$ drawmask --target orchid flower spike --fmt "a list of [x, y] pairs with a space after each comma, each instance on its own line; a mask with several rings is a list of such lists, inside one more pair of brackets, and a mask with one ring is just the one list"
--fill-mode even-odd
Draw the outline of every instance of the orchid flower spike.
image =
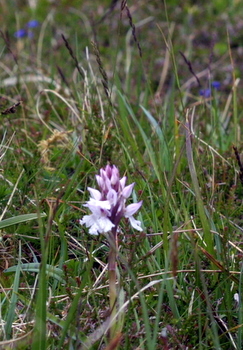
[[80, 225], [86, 225], [90, 234], [97, 235], [100, 233], [107, 233], [113, 229], [117, 229], [120, 221], [123, 217], [128, 218], [133, 228], [139, 231], [142, 231], [141, 222], [135, 219], [133, 216], [140, 208], [142, 204], [142, 201], [125, 206], [126, 201], [131, 194], [135, 183], [126, 186], [126, 177], [120, 178], [118, 167], [107, 165], [104, 169], [100, 169], [100, 174], [95, 176], [100, 190], [88, 187], [90, 194], [90, 199], [83, 205], [91, 211], [92, 215], [85, 215], [80, 221]]

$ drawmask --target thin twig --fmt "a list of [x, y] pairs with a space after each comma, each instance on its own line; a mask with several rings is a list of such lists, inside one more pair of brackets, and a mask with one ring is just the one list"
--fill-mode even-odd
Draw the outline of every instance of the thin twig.
[[191, 73], [196, 79], [199, 86], [200, 88], [201, 86], [201, 85], [200, 81], [198, 77], [195, 73], [192, 66], [191, 62], [187, 59], [183, 52], [179, 51], [179, 52], [183, 58], [188, 67], [188, 68]]
[[74, 53], [68, 41], [63, 34], [61, 35], [62, 37], [66, 47], [68, 50], [70, 54], [70, 55], [74, 61], [75, 65], [75, 66], [77, 69], [79, 73], [83, 79], [85, 78], [84, 74], [79, 65], [77, 58]]

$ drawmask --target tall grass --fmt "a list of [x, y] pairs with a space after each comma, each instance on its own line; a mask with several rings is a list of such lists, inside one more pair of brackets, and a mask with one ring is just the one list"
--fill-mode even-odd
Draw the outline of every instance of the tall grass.
[[[239, 10], [237, 1], [229, 3], [230, 11], [219, 2], [212, 2], [205, 7], [185, 1], [182, 6], [172, 1], [163, 5], [156, 2], [122, 3], [64, 1], [59, 5], [36, 1], [25, 3], [2, 1], [0, 109], [1, 115], [0, 175], [1, 241], [0, 309], [1, 329], [0, 349], [149, 349], [243, 349], [242, 321], [242, 184], [240, 180], [241, 120], [240, 73], [241, 65], [236, 47], [241, 39], [234, 37]], [[130, 182], [136, 182], [133, 201], [144, 200], [138, 217], [144, 229], [142, 233], [134, 232], [126, 221], [121, 226], [118, 240], [119, 248], [116, 272], [120, 287], [115, 318], [123, 329], [112, 338], [110, 333], [109, 284], [107, 267], [109, 247], [104, 236], [92, 236], [78, 222], [87, 211], [83, 205], [88, 197], [87, 187], [94, 186], [96, 173], [108, 163], [115, 164]], [[16, 38], [14, 32], [35, 17], [40, 22], [29, 37]], [[211, 88], [213, 80], [222, 82], [219, 90]], [[200, 96], [199, 91], [209, 88], [212, 94]], [[237, 149], [238, 159], [232, 151], [232, 145]], [[13, 3], [18, 10], [14, 16]], [[229, 23], [228, 39], [225, 34]], [[215, 16], [212, 27], [212, 12]]]

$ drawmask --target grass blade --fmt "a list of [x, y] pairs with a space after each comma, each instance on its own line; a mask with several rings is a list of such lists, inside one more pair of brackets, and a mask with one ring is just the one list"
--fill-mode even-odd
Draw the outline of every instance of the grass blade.
[[[47, 264], [46, 267], [46, 276], [51, 277], [62, 283], [65, 283], [64, 274], [63, 270], [54, 266]], [[21, 271], [31, 272], [39, 273], [41, 268], [41, 264], [39, 263], [28, 263], [26, 264], [22, 264], [20, 265]], [[10, 268], [4, 270], [5, 275], [6, 274], [10, 274], [14, 272], [16, 272], [19, 267], [19, 265], [15, 266], [11, 266]]]
[[187, 116], [186, 129], [186, 151], [188, 162], [189, 169], [195, 194], [198, 210], [204, 232], [205, 242], [206, 243], [208, 252], [213, 256], [214, 256], [214, 248], [213, 237], [210, 230], [210, 226], [205, 212], [204, 205], [201, 195], [200, 190], [198, 179], [194, 162], [193, 155], [191, 140], [191, 126], [189, 120]]
[[[0, 229], [2, 229], [10, 226], [19, 224], [25, 222], [33, 220], [37, 220], [38, 218], [38, 214], [34, 213], [30, 214], [26, 214], [17, 216], [11, 218], [5, 219], [0, 222]], [[45, 217], [46, 215], [45, 213], [41, 213], [40, 216], [41, 217]]]
[[20, 265], [21, 259], [21, 246], [19, 241], [19, 262], [16, 268], [16, 271], [13, 285], [13, 289], [9, 307], [6, 319], [5, 330], [6, 335], [6, 339], [10, 339], [12, 336], [12, 325], [15, 315], [15, 310], [18, 297], [17, 298], [20, 280], [21, 264]]

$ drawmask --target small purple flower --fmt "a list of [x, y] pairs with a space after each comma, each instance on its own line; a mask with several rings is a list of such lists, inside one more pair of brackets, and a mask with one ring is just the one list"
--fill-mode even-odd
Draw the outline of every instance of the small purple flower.
[[30, 28], [35, 28], [39, 26], [39, 21], [35, 20], [31, 20], [27, 23], [27, 27]]
[[20, 29], [14, 33], [14, 36], [17, 38], [23, 38], [27, 36], [28, 34], [28, 32], [24, 29]]
[[214, 89], [219, 90], [221, 86], [221, 83], [218, 81], [212, 81], [211, 85]]
[[126, 181], [126, 177], [120, 178], [118, 167], [107, 165], [104, 169], [100, 169], [100, 175], [96, 175], [96, 180], [100, 190], [88, 187], [90, 194], [90, 199], [84, 206], [89, 208], [92, 213], [91, 215], [85, 215], [80, 222], [81, 225], [85, 224], [89, 229], [89, 234], [97, 235], [100, 233], [107, 233], [113, 229], [117, 230], [119, 222], [123, 217], [128, 218], [132, 227], [139, 231], [142, 231], [141, 222], [135, 219], [133, 216], [140, 208], [142, 204], [142, 201], [125, 206], [127, 198], [131, 195], [135, 183], [125, 186]]
[[202, 96], [205, 98], [209, 98], [211, 95], [211, 89], [207, 88], [209, 89], [201, 89], [199, 93], [201, 97]]

